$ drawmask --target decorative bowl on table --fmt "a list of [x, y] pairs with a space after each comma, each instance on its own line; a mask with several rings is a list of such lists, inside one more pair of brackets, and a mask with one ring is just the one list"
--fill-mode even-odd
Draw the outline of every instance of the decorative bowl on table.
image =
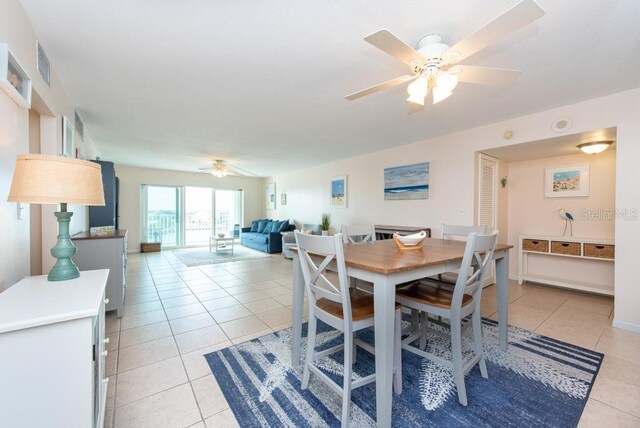
[[415, 234], [402, 236], [395, 232], [392, 237], [399, 249], [418, 249], [422, 247], [427, 236], [425, 230]]
[[223, 238], [225, 237], [225, 233], [218, 233], [217, 236], [218, 234], [218, 238]]

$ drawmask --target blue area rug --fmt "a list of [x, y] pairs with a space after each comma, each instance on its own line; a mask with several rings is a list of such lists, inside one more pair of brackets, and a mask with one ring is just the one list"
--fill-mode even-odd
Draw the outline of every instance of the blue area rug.
[[[403, 394], [394, 395], [392, 425], [398, 427], [576, 427], [604, 356], [598, 353], [514, 327], [509, 327], [509, 352], [503, 352], [498, 345], [497, 322], [484, 319], [483, 330], [489, 378], [483, 379], [476, 365], [465, 377], [469, 405], [464, 407], [458, 403], [456, 389], [448, 369], [403, 350]], [[241, 427], [340, 427], [341, 398], [312, 374], [309, 390], [300, 390], [301, 366], [291, 369], [290, 353], [291, 329], [285, 330], [209, 354], [205, 357]], [[351, 427], [375, 427], [375, 383], [357, 389], [352, 392]], [[319, 322], [317, 341], [319, 349], [332, 347], [342, 342], [342, 334]], [[341, 383], [343, 353], [339, 352], [320, 361], [323, 371]], [[356, 375], [365, 376], [374, 372], [375, 363], [373, 355], [359, 348], [357, 352]], [[428, 351], [444, 356], [450, 354], [450, 343], [434, 334], [428, 342]], [[373, 332], [366, 330], [359, 333], [361, 339], [373, 343]], [[303, 338], [302, 363], [306, 343]], [[466, 349], [465, 357], [470, 357], [470, 349]]]

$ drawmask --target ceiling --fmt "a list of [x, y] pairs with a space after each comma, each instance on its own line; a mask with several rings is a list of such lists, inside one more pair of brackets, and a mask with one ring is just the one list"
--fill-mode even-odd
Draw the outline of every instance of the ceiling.
[[617, 128], [606, 128], [604, 129], [597, 129], [587, 132], [568, 135], [564, 135], [553, 138], [483, 150], [480, 152], [508, 162], [514, 162], [553, 157], [565, 156], [583, 154], [577, 147], [579, 144], [600, 141], [614, 141], [614, 143], [605, 150], [611, 151], [616, 149], [616, 142]]
[[465, 64], [519, 69], [524, 72], [513, 87], [506, 89], [459, 84], [451, 98], [409, 116], [404, 85], [354, 101], [345, 101], [344, 95], [406, 73], [405, 66], [362, 40], [364, 36], [385, 27], [411, 45], [428, 33], [440, 33], [448, 45], [456, 43], [515, 4], [516, 0], [327, 1], [136, 0], [21, 0], [51, 61], [103, 158], [122, 164], [190, 171], [209, 165], [215, 159], [223, 159], [255, 174], [266, 176], [417, 141], [613, 93], [640, 86], [640, 2], [633, 0], [538, 0], [547, 15], [465, 60]]

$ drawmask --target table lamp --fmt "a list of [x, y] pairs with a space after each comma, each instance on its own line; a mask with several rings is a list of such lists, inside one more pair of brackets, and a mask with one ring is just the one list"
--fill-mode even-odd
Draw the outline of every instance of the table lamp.
[[54, 213], [58, 222], [58, 239], [56, 244], [51, 250], [52, 256], [58, 260], [48, 275], [48, 281], [63, 281], [79, 277], [79, 271], [72, 258], [76, 253], [76, 248], [69, 236], [69, 224], [73, 213], [67, 211], [67, 204], [80, 205], [105, 205], [101, 171], [100, 165], [92, 162], [58, 156], [28, 154], [17, 156], [13, 179], [8, 201], [41, 204], [60, 204], [60, 211]]

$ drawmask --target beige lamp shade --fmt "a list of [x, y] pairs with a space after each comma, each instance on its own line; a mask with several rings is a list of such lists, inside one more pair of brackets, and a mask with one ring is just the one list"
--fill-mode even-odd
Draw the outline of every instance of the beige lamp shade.
[[52, 204], [65, 203], [73, 205], [86, 205], [101, 206], [105, 205], [101, 171], [100, 165], [93, 162], [56, 156], [29, 154], [17, 156], [14, 174], [8, 201], [41, 204]]

